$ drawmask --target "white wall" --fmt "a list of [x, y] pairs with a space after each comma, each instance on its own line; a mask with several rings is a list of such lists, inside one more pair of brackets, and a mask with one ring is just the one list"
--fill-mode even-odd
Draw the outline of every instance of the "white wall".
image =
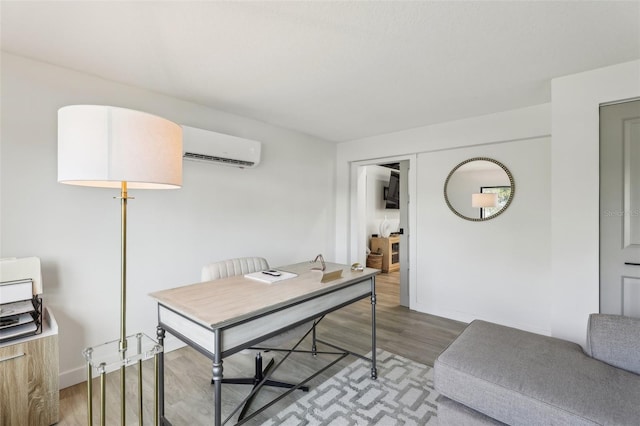
[[599, 311], [599, 104], [632, 98], [640, 96], [640, 60], [555, 79], [552, 82], [552, 129], [553, 133], [552, 160], [552, 292], [553, 299], [552, 322], [552, 335], [584, 343], [587, 317], [590, 313]]
[[[550, 334], [551, 303], [550, 244], [550, 137], [418, 154], [418, 247], [417, 282], [414, 309], [467, 322], [478, 318], [545, 334]], [[480, 222], [467, 221], [452, 213], [443, 200], [443, 183], [450, 170], [462, 161], [477, 156], [489, 157], [500, 161], [512, 172], [515, 183], [515, 195], [511, 204], [505, 212], [491, 220]], [[477, 212], [469, 215], [476, 218]]]
[[[532, 107], [415, 129], [339, 144], [337, 156], [336, 249], [339, 261], [350, 262], [353, 255], [349, 206], [351, 162], [408, 154], [418, 154], [416, 165], [416, 226], [408, 231], [416, 237], [412, 267], [418, 273], [411, 287], [410, 308], [465, 321], [481, 318], [546, 334], [550, 333], [550, 161], [550, 104]], [[461, 219], [448, 210], [443, 195], [443, 184], [450, 170], [463, 160], [477, 156], [491, 157], [505, 164], [513, 173], [516, 185], [516, 195], [509, 209], [497, 218], [486, 222], [472, 222]], [[505, 272], [496, 272], [496, 264], [500, 264]]]
[[356, 161], [364, 161], [392, 157], [472, 146], [546, 136], [550, 134], [550, 103], [516, 110], [407, 130], [338, 144], [336, 166], [337, 170], [336, 181], [336, 257], [339, 261], [348, 262], [358, 253], [351, 249], [357, 235], [352, 234], [350, 221], [351, 197], [350, 184], [351, 177], [350, 164]]
[[[543, 105], [399, 132], [340, 144], [337, 157], [336, 232], [336, 254], [338, 259], [347, 261], [352, 256], [349, 214], [349, 162], [412, 153], [420, 153], [419, 176], [423, 176], [424, 168], [435, 166], [430, 159], [438, 156], [440, 151], [454, 157], [457, 148], [467, 149], [460, 159], [481, 151], [493, 142], [513, 141], [505, 145], [496, 144], [496, 155], [502, 155], [501, 147], [518, 146], [521, 140], [536, 139], [540, 142], [540, 154], [549, 149], [549, 160], [538, 175], [548, 174], [550, 203], [546, 200], [535, 210], [537, 215], [549, 217], [549, 232], [544, 221], [537, 221], [541, 226], [533, 241], [521, 240], [522, 229], [509, 229], [510, 238], [504, 250], [522, 251], [523, 256], [510, 266], [510, 274], [519, 282], [523, 276], [528, 283], [522, 294], [511, 294], [520, 287], [504, 288], [493, 294], [496, 303], [486, 300], [476, 306], [470, 306], [464, 293], [484, 284], [476, 279], [451, 283], [459, 291], [449, 291], [445, 296], [461, 301], [459, 309], [451, 305], [441, 314], [462, 319], [485, 313], [514, 325], [535, 330], [548, 330], [551, 335], [585, 344], [587, 315], [599, 311], [599, 237], [598, 233], [599, 205], [599, 104], [640, 97], [640, 60], [621, 64], [552, 80], [552, 104]], [[430, 270], [424, 258], [434, 246], [454, 257], [467, 250], [452, 243], [469, 230], [457, 225], [451, 232], [451, 238], [432, 242], [420, 227], [415, 231], [420, 234], [417, 248], [418, 283], [411, 296], [411, 308], [426, 310], [431, 309], [429, 297], [438, 297], [433, 291], [431, 276], [445, 276], [444, 269], [436, 265]], [[516, 197], [508, 212], [494, 220], [482, 223], [491, 226], [509, 218], [527, 192], [523, 188], [522, 169], [531, 174], [532, 167], [514, 168], [506, 161], [516, 180]], [[433, 187], [430, 194], [422, 192], [423, 177], [417, 177], [417, 189], [423, 202], [440, 198], [441, 188]], [[533, 323], [523, 324], [533, 314], [524, 304], [526, 295], [533, 297], [540, 318]], [[549, 285], [540, 279], [540, 291], [533, 290], [536, 281], [528, 278], [532, 273], [549, 279]], [[522, 300], [520, 304], [509, 306], [500, 303], [506, 293], [512, 299]], [[530, 256], [528, 246], [544, 250], [547, 244], [549, 252]], [[510, 160], [520, 161], [527, 155], [523, 152]], [[486, 258], [489, 262], [496, 254], [493, 249]], [[544, 136], [553, 133], [551, 144]], [[524, 314], [516, 311], [524, 306]], [[420, 218], [424, 208], [416, 215]]]
[[387, 209], [385, 201], [383, 197], [383, 188], [389, 184], [389, 178], [391, 173], [391, 169], [375, 165], [370, 166], [366, 166], [367, 180], [367, 206], [366, 210], [367, 226], [366, 236], [369, 247], [371, 235], [380, 233], [380, 226], [385, 217], [391, 225], [391, 233], [399, 230], [399, 209]]
[[3, 53], [1, 67], [2, 98], [1, 159], [1, 257], [39, 256], [42, 260], [45, 304], [53, 309], [60, 326], [60, 363], [62, 388], [85, 379], [81, 352], [82, 348], [119, 338], [120, 210], [114, 191], [57, 184], [57, 109], [65, 105], [85, 103], [114, 105], [149, 112], [183, 124], [263, 141], [262, 165], [246, 170], [189, 162], [184, 163], [183, 189], [167, 191], [131, 191], [128, 213], [128, 329], [130, 333], [141, 331], [155, 337], [156, 311], [149, 292], [199, 281], [201, 266], [210, 261], [239, 256], [265, 256], [273, 266], [310, 259], [322, 252], [328, 260], [334, 260], [334, 207], [335, 145], [291, 131], [158, 94]]

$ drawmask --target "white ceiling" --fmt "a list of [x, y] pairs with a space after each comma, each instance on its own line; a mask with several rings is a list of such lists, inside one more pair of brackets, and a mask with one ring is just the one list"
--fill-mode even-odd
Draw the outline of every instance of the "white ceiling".
[[435, 123], [549, 102], [551, 78], [640, 58], [640, 2], [582, 1], [469, 1], [309, 2], [119, 1], [103, 2], [87, 1], [1, 1], [1, 50], [152, 90], [335, 141], [351, 140]]

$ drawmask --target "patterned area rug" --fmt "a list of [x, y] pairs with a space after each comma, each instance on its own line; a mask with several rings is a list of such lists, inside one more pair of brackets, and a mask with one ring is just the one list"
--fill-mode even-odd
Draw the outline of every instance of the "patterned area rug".
[[372, 380], [370, 376], [370, 362], [359, 359], [354, 362], [280, 412], [277, 416], [264, 423], [263, 426], [288, 425], [325, 425], [329, 426], [356, 425], [437, 425], [436, 400], [438, 394], [433, 387], [433, 369], [402, 357], [382, 350], [377, 350], [378, 380]]

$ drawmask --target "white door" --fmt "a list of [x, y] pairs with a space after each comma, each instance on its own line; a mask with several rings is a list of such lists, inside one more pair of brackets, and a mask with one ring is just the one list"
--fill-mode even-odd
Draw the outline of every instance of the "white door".
[[640, 100], [604, 106], [600, 107], [600, 312], [604, 313], [640, 317]]

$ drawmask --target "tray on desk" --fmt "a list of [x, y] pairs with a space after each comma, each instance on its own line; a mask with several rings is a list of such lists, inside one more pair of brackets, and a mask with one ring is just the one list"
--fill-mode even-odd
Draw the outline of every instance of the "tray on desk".
[[0, 304], [0, 342], [2, 342], [21, 337], [38, 334], [42, 332], [42, 299], [36, 296], [31, 299], [5, 304]]

